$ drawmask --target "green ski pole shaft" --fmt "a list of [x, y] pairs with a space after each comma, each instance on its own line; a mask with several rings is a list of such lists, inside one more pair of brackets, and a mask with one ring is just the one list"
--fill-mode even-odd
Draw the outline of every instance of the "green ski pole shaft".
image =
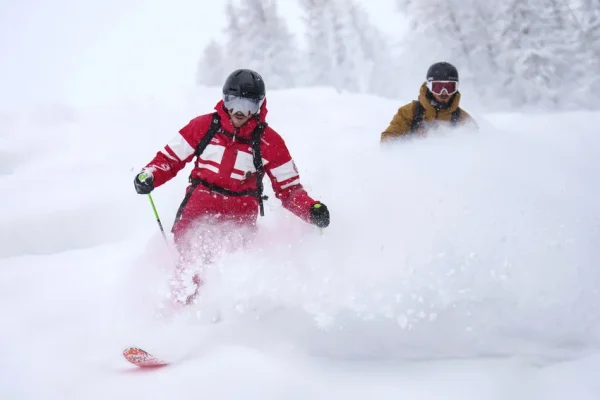
[[[152, 207], [155, 217], [160, 229], [162, 235], [165, 240], [166, 241], [168, 240], [167, 239], [160, 219], [157, 211], [152, 197], [150, 193], [148, 193], [148, 197]], [[140, 181], [145, 181], [146, 179], [146, 175], [141, 173], [139, 177]]]
[[152, 197], [151, 194], [148, 194], [148, 197], [150, 201], [155, 217], [161, 231], [162, 235], [165, 240], [167, 240], [166, 237], [161, 221], [158, 214]]

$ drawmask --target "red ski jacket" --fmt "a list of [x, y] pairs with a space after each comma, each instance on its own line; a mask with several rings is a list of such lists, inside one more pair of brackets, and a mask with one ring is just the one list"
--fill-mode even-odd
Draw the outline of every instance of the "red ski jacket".
[[[233, 126], [221, 99], [214, 108], [219, 114], [221, 128], [210, 142], [198, 159], [190, 175], [190, 179], [199, 179], [230, 191], [239, 192], [249, 190], [255, 190], [257, 186], [256, 171], [253, 161], [252, 145], [235, 140], [239, 138], [250, 140], [254, 129], [261, 122], [265, 122], [267, 111], [265, 99], [257, 118], [253, 118], [240, 128]], [[318, 202], [309, 196], [301, 184], [298, 170], [282, 137], [268, 125], [263, 134], [260, 147], [265, 171], [270, 179], [276, 197], [281, 200], [284, 207], [305, 221], [310, 223], [310, 207]], [[212, 112], [192, 119], [143, 169], [152, 172], [155, 187], [159, 187], [171, 179], [191, 161], [195, 158], [194, 152], [200, 141], [209, 129], [212, 119]], [[258, 199], [248, 195], [248, 201], [255, 201], [258, 207]]]

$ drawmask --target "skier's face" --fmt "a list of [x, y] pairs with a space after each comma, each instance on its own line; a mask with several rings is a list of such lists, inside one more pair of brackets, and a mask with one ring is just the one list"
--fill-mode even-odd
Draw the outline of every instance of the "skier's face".
[[234, 127], [239, 128], [245, 124], [252, 116], [253, 115], [248, 115], [238, 111], [234, 113], [230, 111], [229, 112], [229, 113], [232, 123]]
[[458, 91], [458, 81], [427, 81], [427, 86], [429, 90], [432, 94], [436, 101], [442, 104], [445, 104], [449, 102], [454, 94]]

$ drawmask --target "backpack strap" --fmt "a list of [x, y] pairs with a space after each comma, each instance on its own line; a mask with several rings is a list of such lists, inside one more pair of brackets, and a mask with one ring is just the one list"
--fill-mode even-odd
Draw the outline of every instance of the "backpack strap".
[[411, 123], [410, 132], [411, 133], [415, 133], [422, 125], [423, 120], [425, 111], [424, 107], [421, 105], [419, 101], [413, 101], [414, 104], [413, 109], [413, 118]]
[[264, 217], [264, 207], [263, 200], [267, 200], [268, 198], [262, 195], [264, 187], [263, 186], [263, 178], [265, 172], [261, 154], [261, 142], [262, 136], [268, 124], [265, 122], [261, 122], [256, 127], [253, 132], [252, 138], [253, 160], [254, 165], [257, 172], [257, 185], [256, 196], [259, 202], [260, 215]]
[[195, 157], [199, 157], [204, 151], [210, 142], [218, 132], [220, 128], [220, 118], [217, 112], [213, 112], [212, 117], [211, 124], [206, 134], [202, 138], [198, 144], [195, 150], [194, 155]]
[[461, 116], [461, 110], [462, 109], [458, 108], [452, 113], [451, 118], [452, 125], [456, 125], [458, 122]]

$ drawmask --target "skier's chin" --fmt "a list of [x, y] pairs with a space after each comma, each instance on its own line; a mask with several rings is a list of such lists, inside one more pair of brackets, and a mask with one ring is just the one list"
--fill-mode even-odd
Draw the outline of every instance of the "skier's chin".
[[249, 120], [249, 116], [245, 115], [242, 113], [238, 112], [238, 113], [233, 114], [232, 113], [231, 118], [235, 126], [236, 125], [238, 127], [242, 125]]

